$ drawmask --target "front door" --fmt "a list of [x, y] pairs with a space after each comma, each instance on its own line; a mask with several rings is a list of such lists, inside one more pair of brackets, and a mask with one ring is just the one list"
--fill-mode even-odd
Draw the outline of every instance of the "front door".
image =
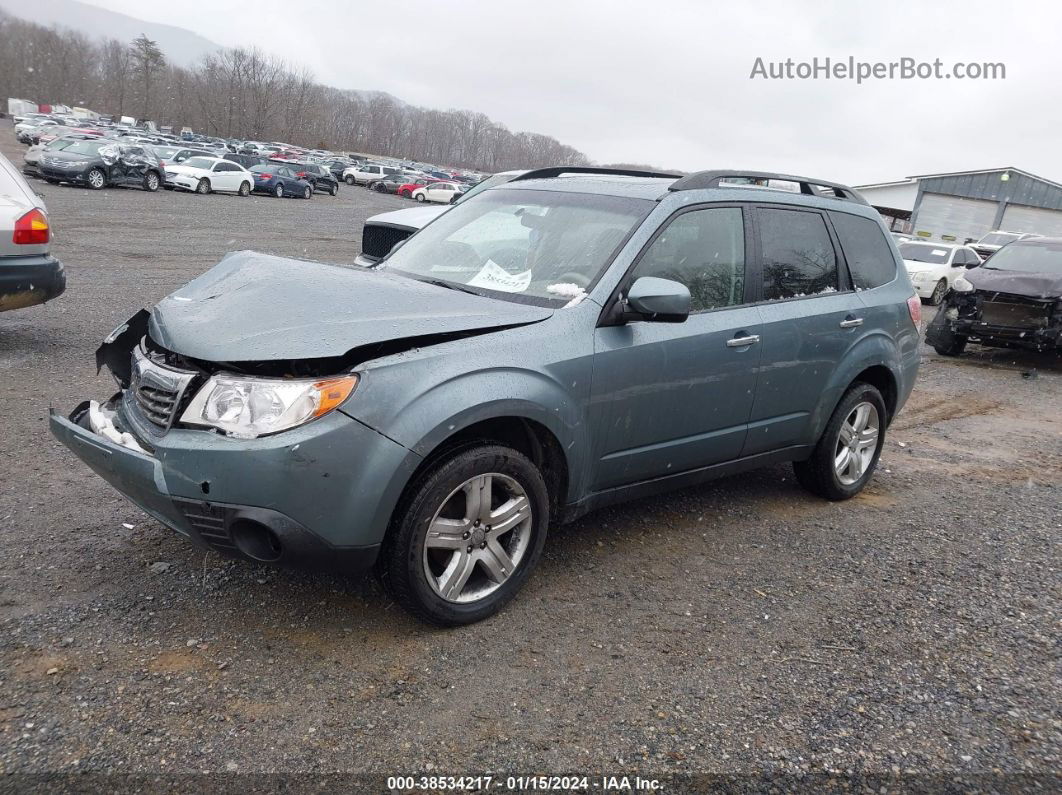
[[758, 308], [747, 304], [745, 212], [740, 206], [712, 206], [691, 207], [674, 216], [641, 254], [625, 284], [647, 275], [680, 281], [691, 290], [691, 314], [684, 323], [636, 322], [596, 329], [592, 411], [594, 419], [596, 474], [593, 489], [599, 490], [698, 468], [740, 457], [755, 392], [756, 367], [760, 358]]

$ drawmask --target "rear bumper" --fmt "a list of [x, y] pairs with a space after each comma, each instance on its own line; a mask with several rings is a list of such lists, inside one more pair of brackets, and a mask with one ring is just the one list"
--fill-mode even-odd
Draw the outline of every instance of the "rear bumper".
[[64, 292], [66, 285], [65, 272], [61, 263], [49, 255], [16, 257], [0, 257], [0, 312], [41, 304], [56, 297]]
[[199, 545], [227, 557], [283, 566], [352, 573], [373, 565], [400, 491], [397, 487], [413, 470], [409, 451], [337, 411], [295, 430], [255, 440], [230, 440], [208, 432], [174, 429], [158, 440], [153, 453], [140, 452], [114, 443], [88, 428], [86, 401], [66, 418], [52, 411], [49, 420], [51, 432], [92, 470], [153, 518]]

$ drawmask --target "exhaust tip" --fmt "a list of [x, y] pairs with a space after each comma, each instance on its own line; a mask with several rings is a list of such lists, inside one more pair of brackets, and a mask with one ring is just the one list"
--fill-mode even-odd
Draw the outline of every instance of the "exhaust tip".
[[229, 529], [230, 536], [240, 552], [248, 557], [261, 562], [274, 562], [280, 559], [283, 548], [275, 533], [267, 526], [254, 520], [239, 518], [231, 523]]

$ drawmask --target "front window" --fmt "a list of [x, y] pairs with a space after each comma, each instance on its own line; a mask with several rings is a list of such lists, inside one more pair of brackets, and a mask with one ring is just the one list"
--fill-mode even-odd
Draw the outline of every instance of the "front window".
[[995, 232], [984, 235], [979, 242], [980, 244], [998, 246], [1004, 246], [1019, 239], [1020, 235], [1016, 234]]
[[951, 250], [930, 244], [905, 243], [898, 247], [903, 260], [930, 264], [944, 264], [948, 262]]
[[214, 164], [214, 161], [201, 157], [193, 157], [184, 161], [182, 165], [192, 168], [211, 170]]
[[624, 239], [656, 205], [647, 200], [602, 195], [561, 192], [499, 189], [482, 195], [477, 201], [462, 203], [429, 224], [388, 257], [381, 267], [421, 280], [437, 281], [484, 295], [543, 305], [562, 305], [592, 288]]
[[1062, 275], [1062, 243], [1054, 242], [1035, 242], [1029, 241], [1004, 247], [997, 252], [980, 267], [991, 270], [1014, 271]]

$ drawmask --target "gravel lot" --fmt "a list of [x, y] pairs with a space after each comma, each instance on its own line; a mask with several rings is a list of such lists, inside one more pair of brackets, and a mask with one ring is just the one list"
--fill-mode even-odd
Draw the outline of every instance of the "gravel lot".
[[[960, 360], [945, 360], [926, 350], [917, 391], [891, 430], [876, 478], [863, 496], [842, 505], [819, 501], [800, 491], [788, 467], [776, 467], [602, 512], [554, 532], [538, 572], [511, 606], [488, 622], [455, 631], [426, 630], [388, 600], [375, 584], [232, 563], [194, 548], [134, 508], [51, 438], [46, 410], [112, 394], [111, 379], [94, 373], [93, 351], [108, 330], [239, 248], [345, 263], [357, 255], [364, 218], [411, 202], [344, 186], [337, 198], [319, 195], [310, 201], [110, 190], [98, 192], [33, 183], [45, 195], [69, 281], [67, 294], [45, 307], [0, 314], [0, 533], [0, 789], [27, 788], [30, 774], [93, 773], [163, 775], [232, 772], [520, 774], [807, 774], [909, 775], [908, 784], [939, 774], [991, 775], [1003, 789], [1037, 783], [1017, 776], [1060, 770], [1059, 540], [1062, 535], [1062, 361], [977, 348]], [[20, 165], [22, 151], [4, 121], [0, 150]]]

